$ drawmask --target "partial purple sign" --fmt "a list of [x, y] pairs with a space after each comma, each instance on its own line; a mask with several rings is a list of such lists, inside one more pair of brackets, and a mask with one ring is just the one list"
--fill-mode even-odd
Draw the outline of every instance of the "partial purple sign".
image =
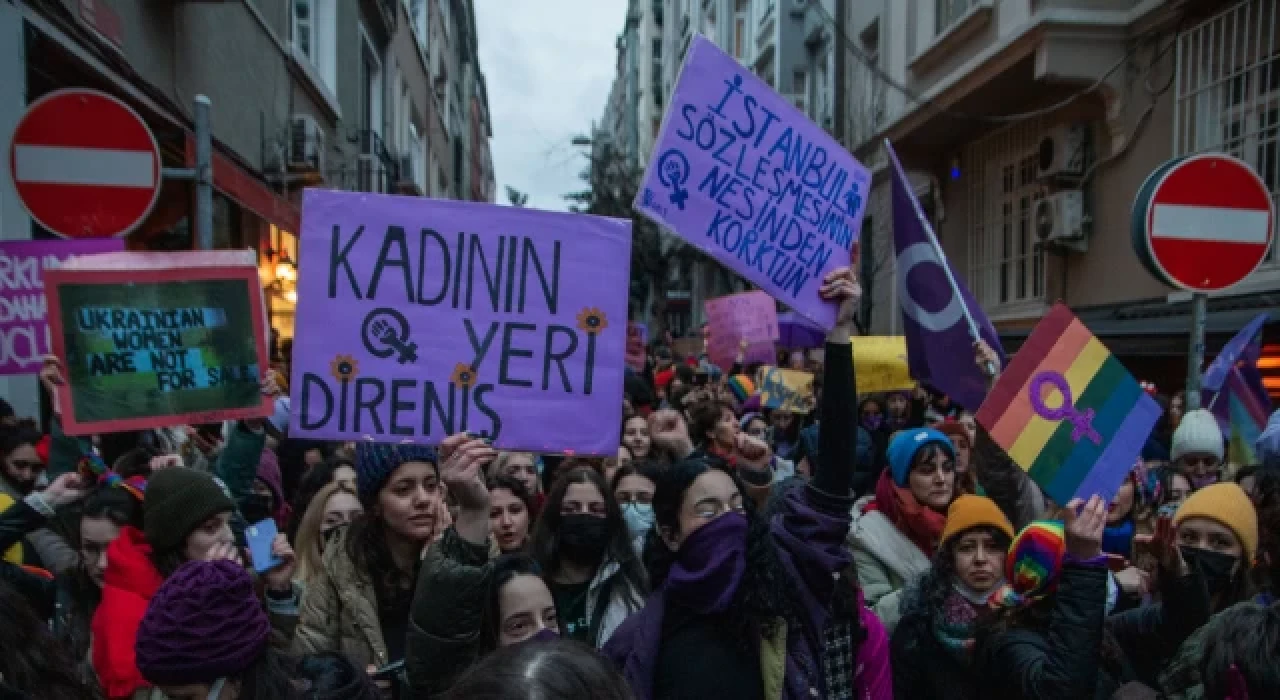
[[[779, 336], [779, 328], [775, 301], [764, 291], [757, 290], [707, 300], [705, 304], [709, 326], [707, 353], [712, 363], [728, 371], [741, 349], [745, 364], [762, 364], [771, 365], [777, 362], [775, 343]], [[746, 348], [741, 348], [741, 342], [746, 340]]]
[[103, 239], [30, 241], [0, 241], [0, 375], [36, 374], [41, 370], [44, 357], [53, 351], [47, 319], [47, 306], [43, 282], [43, 270], [58, 267], [73, 256], [122, 251], [124, 247], [123, 238]]
[[857, 243], [872, 176], [867, 169], [793, 105], [704, 36], [697, 36], [689, 49], [634, 205], [635, 209], [675, 233], [827, 330], [835, 325], [837, 306], [822, 301], [816, 293], [826, 272], [849, 265]]
[[631, 224], [625, 220], [444, 200], [307, 189], [304, 196], [293, 369], [291, 435], [326, 439], [437, 444], [450, 434], [466, 431], [490, 438], [499, 449], [604, 456], [616, 454], [622, 407]]

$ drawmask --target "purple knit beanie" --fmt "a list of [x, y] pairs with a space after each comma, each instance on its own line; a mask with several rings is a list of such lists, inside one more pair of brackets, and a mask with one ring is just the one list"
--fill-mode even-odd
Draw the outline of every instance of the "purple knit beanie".
[[166, 580], [152, 599], [138, 629], [135, 648], [137, 668], [148, 681], [157, 685], [211, 683], [220, 678], [238, 676], [265, 652], [270, 632], [270, 623], [262, 604], [255, 595], [251, 578], [244, 568], [229, 560], [187, 562]]

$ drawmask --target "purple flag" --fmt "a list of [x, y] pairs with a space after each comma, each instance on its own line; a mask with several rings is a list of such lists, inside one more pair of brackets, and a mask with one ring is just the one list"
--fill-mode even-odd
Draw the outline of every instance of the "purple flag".
[[122, 251], [125, 247], [123, 238], [32, 241], [0, 241], [0, 375], [34, 374], [40, 371], [44, 356], [53, 352], [47, 318], [47, 308], [42, 273], [44, 269], [58, 266], [73, 256]]
[[[959, 277], [955, 274], [935, 243], [932, 231], [927, 229], [913, 191], [892, 147], [886, 141], [885, 145], [893, 168], [892, 198], [898, 293], [903, 319], [911, 376], [945, 393], [967, 410], [976, 411], [986, 396], [986, 378], [974, 362], [971, 337], [965, 315], [967, 309], [984, 340], [1004, 359], [1004, 352], [994, 329]], [[956, 288], [948, 281], [948, 270]]]
[[1270, 403], [1269, 397], [1256, 364], [1261, 357], [1261, 330], [1270, 318], [1270, 312], [1262, 312], [1234, 336], [1224, 347], [1202, 376], [1202, 406], [1208, 407], [1217, 419], [1224, 434], [1231, 438], [1238, 434], [1240, 447], [1251, 449], [1254, 441], [1265, 425]]
[[305, 192], [300, 243], [299, 300], [293, 362], [291, 435], [326, 439], [435, 444], [451, 433], [466, 431], [490, 438], [499, 449], [609, 456], [616, 455], [622, 407], [631, 223], [626, 220], [454, 201], [309, 189]]
[[827, 272], [849, 265], [859, 234], [871, 180], [870, 173], [848, 151], [758, 77], [703, 36], [693, 38], [633, 208], [689, 242], [826, 330], [835, 325], [837, 305], [822, 301], [816, 292]]

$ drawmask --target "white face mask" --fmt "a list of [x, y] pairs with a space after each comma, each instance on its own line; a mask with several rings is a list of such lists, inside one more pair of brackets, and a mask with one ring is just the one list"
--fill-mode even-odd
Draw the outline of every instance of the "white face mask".
[[997, 582], [989, 589], [985, 591], [978, 591], [971, 588], [957, 577], [953, 583], [953, 589], [969, 602], [976, 606], [982, 606], [986, 605], [991, 595], [1003, 585], [1003, 579]]

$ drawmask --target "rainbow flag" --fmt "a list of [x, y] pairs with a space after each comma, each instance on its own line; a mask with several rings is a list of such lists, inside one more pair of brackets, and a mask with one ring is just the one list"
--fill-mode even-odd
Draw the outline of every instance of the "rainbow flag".
[[1006, 368], [975, 416], [996, 443], [1057, 503], [1064, 504], [1075, 497], [1087, 498], [1095, 493], [1110, 501], [1132, 469], [1161, 412], [1159, 405], [1141, 389], [1137, 381], [1066, 306], [1059, 303], [1043, 318]]

